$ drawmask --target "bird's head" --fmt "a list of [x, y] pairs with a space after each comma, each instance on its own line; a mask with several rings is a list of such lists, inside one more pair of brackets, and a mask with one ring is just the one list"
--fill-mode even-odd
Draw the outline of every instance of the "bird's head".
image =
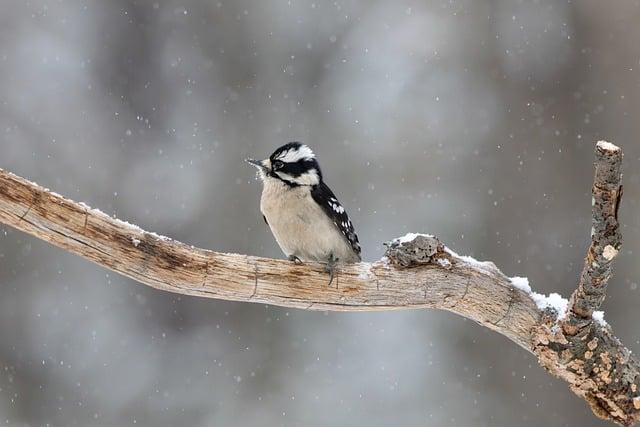
[[246, 159], [247, 162], [257, 167], [262, 180], [273, 179], [279, 180], [290, 186], [311, 186], [319, 184], [322, 180], [322, 176], [319, 165], [312, 150], [307, 146], [298, 142], [290, 142], [280, 147], [273, 152], [269, 158], [262, 160]]

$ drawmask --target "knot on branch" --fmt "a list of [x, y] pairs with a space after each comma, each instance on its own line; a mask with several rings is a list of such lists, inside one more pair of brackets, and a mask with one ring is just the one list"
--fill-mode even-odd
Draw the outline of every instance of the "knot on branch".
[[385, 255], [392, 263], [404, 267], [410, 267], [432, 263], [436, 262], [444, 267], [450, 266], [450, 262], [444, 257], [438, 256], [445, 254], [444, 245], [440, 242], [438, 238], [432, 235], [422, 234], [411, 233], [386, 243], [387, 249]]

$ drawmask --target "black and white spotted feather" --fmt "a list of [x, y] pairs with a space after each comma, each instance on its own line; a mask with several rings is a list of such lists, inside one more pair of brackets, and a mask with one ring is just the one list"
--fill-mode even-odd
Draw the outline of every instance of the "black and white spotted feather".
[[320, 205], [326, 214], [328, 215], [350, 245], [353, 251], [360, 257], [361, 249], [358, 238], [353, 225], [346, 211], [329, 187], [322, 181], [311, 188], [311, 195], [315, 202]]

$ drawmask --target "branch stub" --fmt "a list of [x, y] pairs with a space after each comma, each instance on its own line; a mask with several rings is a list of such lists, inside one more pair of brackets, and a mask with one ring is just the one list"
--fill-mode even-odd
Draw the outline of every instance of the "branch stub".
[[424, 234], [409, 233], [409, 234], [386, 243], [387, 248], [385, 255], [392, 263], [404, 267], [410, 267], [432, 263], [438, 253], [444, 252], [444, 245], [440, 242], [438, 238], [432, 235]]

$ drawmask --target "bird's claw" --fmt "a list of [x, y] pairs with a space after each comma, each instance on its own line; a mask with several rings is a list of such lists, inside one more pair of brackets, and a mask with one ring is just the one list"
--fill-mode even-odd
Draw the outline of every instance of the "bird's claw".
[[337, 268], [338, 259], [334, 258], [333, 254], [330, 254], [330, 255], [325, 266], [325, 271], [330, 274], [330, 281], [328, 285], [330, 287], [334, 279], [336, 270]]
[[303, 263], [298, 257], [294, 255], [290, 255], [289, 257], [288, 255], [288, 260], [293, 262], [294, 264], [298, 265], [302, 265]]

